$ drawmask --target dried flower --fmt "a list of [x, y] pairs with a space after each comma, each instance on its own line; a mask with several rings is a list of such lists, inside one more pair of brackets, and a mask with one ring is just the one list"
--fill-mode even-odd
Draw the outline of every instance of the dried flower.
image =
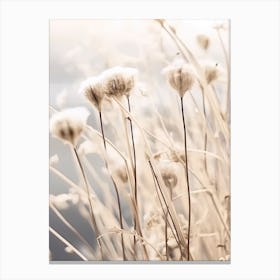
[[161, 163], [159, 167], [161, 174], [165, 184], [168, 188], [172, 188], [176, 187], [178, 180], [176, 173], [176, 170], [174, 166], [170, 163]]
[[87, 119], [89, 115], [88, 110], [82, 107], [78, 107], [76, 108], [66, 109], [53, 115], [50, 121], [50, 131], [55, 137], [59, 138], [67, 143], [69, 143], [74, 146], [76, 145], [79, 138], [85, 127]]
[[105, 71], [101, 74], [102, 80], [104, 84], [105, 92], [108, 96], [112, 96], [119, 97], [125, 95], [129, 95], [135, 86], [137, 70], [138, 69], [126, 67], [114, 67]]
[[206, 50], [208, 49], [210, 44], [210, 40], [209, 37], [203, 34], [198, 34], [200, 35], [197, 35], [196, 39], [198, 44], [202, 49]]
[[188, 64], [177, 65], [171, 66], [169, 66], [163, 70], [163, 73], [166, 74], [168, 81], [173, 88], [178, 92], [181, 97], [183, 97], [186, 92], [191, 89], [194, 83], [194, 76], [193, 72]]
[[83, 82], [82, 83], [80, 87], [79, 93], [84, 95], [91, 103], [92, 105], [96, 107], [98, 111], [101, 111], [101, 104], [104, 97], [104, 90], [103, 83], [101, 77], [97, 76], [98, 77], [91, 77], [86, 80]]
[[219, 73], [220, 75], [218, 68], [217, 69], [217, 64], [215, 65], [205, 65], [204, 68], [204, 72], [207, 83], [209, 84], [215, 81], [219, 78]]

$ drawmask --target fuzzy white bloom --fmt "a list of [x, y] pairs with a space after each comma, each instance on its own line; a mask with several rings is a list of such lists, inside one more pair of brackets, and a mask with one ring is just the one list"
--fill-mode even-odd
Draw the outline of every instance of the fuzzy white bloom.
[[71, 199], [69, 195], [67, 194], [61, 194], [57, 195], [50, 195], [50, 202], [57, 208], [61, 210], [67, 209], [70, 205], [70, 203], [69, 205]]
[[174, 88], [178, 93], [182, 98], [186, 92], [191, 89], [193, 85], [195, 80], [194, 78], [194, 74], [191, 68], [188, 64], [179, 64], [177, 65], [171, 65], [163, 69], [163, 74], [165, 74], [169, 83], [173, 89]]
[[50, 131], [52, 135], [74, 146], [76, 145], [78, 140], [86, 125], [86, 122], [89, 115], [89, 111], [82, 107], [66, 109], [60, 112], [54, 114], [50, 120]]
[[89, 78], [83, 82], [82, 83], [79, 90], [79, 93], [85, 96], [90, 102], [90, 103], [96, 107], [98, 111], [101, 111], [101, 104], [104, 97], [104, 91], [103, 82], [100, 76], [96, 76], [98, 77], [91, 77]]
[[129, 95], [134, 88], [136, 83], [136, 78], [138, 71], [137, 69], [128, 67], [114, 67], [104, 71], [101, 75], [101, 76], [105, 90], [105, 92], [108, 96], [112, 96], [119, 97], [125, 95]]

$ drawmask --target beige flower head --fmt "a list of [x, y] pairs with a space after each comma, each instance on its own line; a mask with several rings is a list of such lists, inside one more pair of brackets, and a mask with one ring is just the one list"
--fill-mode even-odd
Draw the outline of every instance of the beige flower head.
[[89, 113], [87, 109], [80, 107], [74, 108], [66, 109], [60, 112], [54, 114], [50, 120], [50, 131], [52, 135], [64, 141], [65, 142], [74, 146], [76, 145], [86, 125], [86, 123]]
[[213, 64], [206, 64], [204, 67], [204, 73], [207, 83], [209, 84], [217, 80], [219, 79], [220, 73], [217, 62], [216, 64], [211, 63]]
[[102, 81], [100, 77], [90, 77], [81, 84], [79, 92], [85, 96], [90, 102], [92, 104], [96, 107], [98, 111], [101, 111], [101, 104], [104, 97], [104, 89]]
[[183, 97], [186, 92], [191, 89], [195, 81], [193, 72], [189, 65], [187, 64], [177, 65], [171, 66], [169, 66], [164, 69], [163, 72], [166, 76], [168, 81], [172, 88], [173, 88], [178, 92], [181, 97]]
[[177, 177], [176, 170], [172, 164], [168, 163], [165, 163], [160, 165], [160, 170], [162, 177], [163, 180], [167, 188], [173, 188], [177, 186], [178, 179]]
[[112, 96], [119, 97], [125, 95], [129, 95], [134, 88], [135, 86], [136, 80], [136, 76], [138, 72], [137, 69], [128, 67], [113, 67], [103, 72], [101, 75], [102, 80], [104, 84], [105, 93], [110, 97]]
[[209, 37], [204, 34], [201, 34], [197, 35], [196, 39], [199, 46], [206, 51], [209, 47], [210, 43], [210, 41]]

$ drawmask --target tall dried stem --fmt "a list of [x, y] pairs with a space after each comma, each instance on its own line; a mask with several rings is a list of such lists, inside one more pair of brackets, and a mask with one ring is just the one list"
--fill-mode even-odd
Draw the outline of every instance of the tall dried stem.
[[[93, 211], [93, 207], [91, 199], [90, 191], [89, 186], [85, 173], [84, 169], [77, 151], [75, 147], [73, 147], [74, 153], [76, 157], [81, 173], [83, 178], [86, 189], [89, 206], [90, 216], [93, 228], [94, 228], [96, 236], [96, 238], [100, 235], [100, 232], [97, 225], [95, 216]], [[104, 258], [101, 244], [100, 243], [100, 247], [101, 259], [103, 260]], [[98, 240], [96, 239], [97, 241], [98, 244]]]
[[190, 185], [189, 180], [188, 165], [187, 146], [187, 141], [186, 128], [185, 121], [184, 110], [183, 97], [181, 97], [181, 108], [182, 118], [184, 133], [184, 141], [185, 159], [185, 168], [187, 185], [188, 199], [188, 237], [187, 249], [188, 247], [187, 255], [187, 259], [190, 260], [190, 241], [191, 223], [191, 202]]
[[[137, 171], [136, 154], [134, 138], [132, 123], [131, 119], [129, 117], [128, 119], [130, 126], [131, 138], [133, 154], [133, 161], [134, 167], [133, 165], [134, 181], [134, 195], [135, 205], [138, 210], [138, 199], [137, 180]], [[127, 97], [128, 109], [129, 113], [131, 113], [130, 99], [128, 95]], [[137, 230], [137, 225], [135, 220], [134, 222], [134, 228], [136, 232]], [[134, 249], [136, 246], [136, 238], [134, 235]], [[130, 149], [130, 147], [127, 148]]]
[[[123, 218], [121, 206], [120, 199], [120, 197], [118, 189], [114, 179], [113, 178], [110, 173], [107, 161], [108, 160], [104, 159], [106, 168], [108, 171], [110, 175], [111, 179], [113, 183], [114, 189], [116, 194], [118, 207], [119, 214], [119, 218], [120, 228], [123, 229]], [[102, 136], [103, 140], [104, 150], [105, 148], [105, 154], [107, 151], [106, 142], [105, 137], [104, 130], [103, 126], [102, 115], [101, 111], [99, 111], [99, 115], [101, 131]], [[126, 259], [123, 234], [121, 232], [121, 240], [122, 248], [123, 260], [127, 260]]]

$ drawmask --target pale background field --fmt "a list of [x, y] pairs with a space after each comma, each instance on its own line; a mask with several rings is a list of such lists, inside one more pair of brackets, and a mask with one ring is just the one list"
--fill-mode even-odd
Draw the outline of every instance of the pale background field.
[[[279, 99], [278, 95], [279, 89], [279, 3], [274, 1], [216, 2], [157, 2], [150, 3], [151, 9], [143, 9], [147, 3], [115, 4], [119, 14], [109, 15], [108, 9], [109, 1], [98, 5], [98, 12], [94, 3], [84, 2], [82, 7], [78, 2], [41, 3], [12, 1], [2, 3], [1, 18], [1, 115], [1, 278], [6, 279], [92, 279], [93, 275], [101, 279], [139, 279], [144, 277], [154, 279], [168, 279], [172, 276], [179, 278], [205, 279], [205, 275], [210, 279], [279, 279], [279, 179], [278, 175], [279, 167]], [[99, 16], [116, 17], [131, 17], [130, 8], [139, 11], [138, 17], [157, 17], [231, 18], [232, 22], [232, 195], [232, 265], [219, 266], [213, 265], [131, 266], [76, 266], [49, 266], [48, 260], [48, 177], [48, 19], [56, 17], [74, 18]], [[265, 238], [264, 242], [260, 242], [260, 238]], [[135, 9], [134, 5], [143, 8]]]

